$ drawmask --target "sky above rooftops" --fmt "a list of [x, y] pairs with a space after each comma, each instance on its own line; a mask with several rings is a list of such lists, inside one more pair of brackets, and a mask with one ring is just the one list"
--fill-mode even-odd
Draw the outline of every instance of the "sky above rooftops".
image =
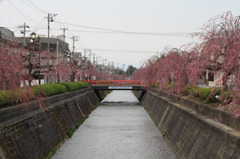
[[75, 51], [81, 52], [85, 49], [89, 49], [98, 56], [109, 61], [113, 61], [116, 66], [121, 67], [125, 63], [125, 67], [131, 64], [136, 67], [140, 67], [142, 63], [150, 57], [156, 55], [157, 52], [161, 52], [167, 46], [178, 48], [187, 43], [198, 40], [192, 38], [189, 33], [200, 32], [202, 26], [212, 17], [223, 14], [227, 11], [231, 11], [235, 17], [240, 15], [239, 5], [240, 7], [240, 1], [236, 0], [170, 0], [166, 1], [160, 0], [80, 0], [70, 0], [66, 1], [60, 0], [43, 0], [39, 1], [35, 0], [0, 0], [0, 26], [7, 27], [15, 33], [15, 36], [23, 36], [20, 32], [19, 26], [25, 22], [30, 27], [26, 35], [29, 36], [31, 32], [35, 32], [39, 35], [43, 35], [47, 36], [47, 20], [46, 18], [48, 13], [57, 14], [53, 19], [50, 25], [51, 30], [50, 32], [51, 36], [57, 36], [64, 33], [60, 28], [69, 28], [66, 31], [66, 40], [69, 44], [72, 51], [72, 41], [71, 37], [75, 36], [79, 38], [75, 43]]

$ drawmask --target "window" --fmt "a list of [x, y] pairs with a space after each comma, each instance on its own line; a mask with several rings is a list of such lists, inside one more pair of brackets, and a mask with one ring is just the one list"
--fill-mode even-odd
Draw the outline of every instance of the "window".
[[208, 81], [214, 81], [214, 73], [210, 72], [209, 74], [208, 72]]

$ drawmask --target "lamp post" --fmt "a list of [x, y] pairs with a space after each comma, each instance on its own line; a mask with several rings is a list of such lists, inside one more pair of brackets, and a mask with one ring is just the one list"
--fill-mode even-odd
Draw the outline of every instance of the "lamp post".
[[[39, 47], [40, 49], [39, 44], [40, 46], [40, 38], [38, 35], [38, 42], [37, 40], [38, 43], [37, 50], [39, 54], [39, 69], [38, 74], [39, 86], [41, 84], [40, 71], [41, 63], [40, 65], [41, 61], [41, 58], [39, 50], [40, 51]], [[30, 35], [30, 43], [33, 44], [34, 44], [34, 42], [36, 38], [36, 33], [34, 32], [33, 31]]]
[[36, 33], [34, 32], [33, 31], [30, 35], [30, 43], [33, 44], [36, 37]]

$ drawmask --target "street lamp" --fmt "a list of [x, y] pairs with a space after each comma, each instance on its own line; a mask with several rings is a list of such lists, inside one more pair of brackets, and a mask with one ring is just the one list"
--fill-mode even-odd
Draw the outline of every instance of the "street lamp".
[[[39, 86], [41, 84], [40, 71], [41, 63], [40, 65], [41, 61], [41, 57], [40, 52], [38, 52], [39, 54], [39, 70], [38, 74]], [[36, 33], [34, 32], [33, 31], [30, 35], [30, 43], [33, 44], [34, 44], [35, 39], [36, 37]], [[38, 42], [37, 40], [38, 44], [37, 43], [38, 47], [37, 45], [37, 51], [40, 51], [39, 47], [40, 43], [40, 38], [38, 35]]]
[[70, 62], [71, 57], [71, 53], [68, 49], [65, 53], [65, 57], [67, 58], [67, 62], [70, 63], [71, 61]]
[[36, 33], [34, 32], [33, 31], [30, 35], [30, 43], [33, 44], [36, 37]]

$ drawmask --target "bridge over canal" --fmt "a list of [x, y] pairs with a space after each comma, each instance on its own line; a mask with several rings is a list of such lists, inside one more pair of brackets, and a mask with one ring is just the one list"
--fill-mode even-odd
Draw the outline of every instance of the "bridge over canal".
[[70, 139], [65, 142], [52, 158], [55, 159], [76, 159], [80, 158], [91, 159], [155, 159], [177, 158], [173, 151], [164, 139], [155, 125], [137, 99], [130, 90], [114, 90], [104, 99], [100, 105], [81, 126]]
[[111, 80], [107, 81], [88, 81], [86, 82], [90, 84], [88, 85], [91, 85], [94, 90], [144, 90], [145, 88], [144, 83], [140, 81], [128, 80]]

